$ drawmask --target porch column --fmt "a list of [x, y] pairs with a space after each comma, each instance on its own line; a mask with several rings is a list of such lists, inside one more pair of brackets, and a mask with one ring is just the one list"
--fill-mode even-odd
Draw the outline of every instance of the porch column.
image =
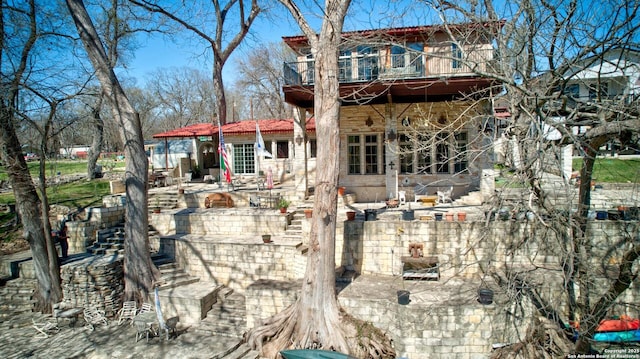
[[303, 200], [307, 198], [307, 190], [308, 186], [307, 173], [307, 155], [306, 146], [307, 142], [306, 129], [306, 122], [305, 109], [298, 107], [296, 107], [293, 112], [294, 116], [294, 125], [293, 138], [294, 156], [292, 162], [292, 169], [294, 176], [295, 195], [298, 200]]
[[385, 197], [390, 198], [397, 198], [398, 174], [400, 167], [398, 148], [398, 133], [395, 106], [392, 102], [385, 105], [385, 132], [384, 136], [385, 146], [385, 180], [386, 186], [385, 193]]

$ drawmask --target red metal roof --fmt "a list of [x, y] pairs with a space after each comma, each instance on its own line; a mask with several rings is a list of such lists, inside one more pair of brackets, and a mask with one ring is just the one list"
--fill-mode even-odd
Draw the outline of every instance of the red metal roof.
[[[375, 36], [407, 37], [428, 35], [438, 32], [444, 32], [446, 29], [444, 25], [425, 25], [421, 26], [405, 27], [352, 31], [342, 33], [342, 38], [357, 37], [365, 38]], [[497, 33], [498, 29], [502, 28], [506, 22], [504, 19], [497, 21], [477, 22], [457, 24], [450, 24], [447, 28], [455, 30], [481, 28], [489, 28]], [[304, 35], [297, 35], [295, 36], [288, 36], [282, 37], [283, 41], [293, 50], [309, 46], [307, 37]]]
[[[264, 119], [255, 121], [251, 120], [229, 123], [222, 126], [222, 131], [224, 135], [231, 135], [256, 134], [256, 121], [262, 134], [270, 134], [293, 133], [293, 119]], [[218, 127], [208, 123], [203, 123], [186, 126], [182, 128], [160, 133], [153, 135], [153, 138], [171, 138], [190, 137], [213, 136], [217, 136], [218, 132]], [[307, 132], [315, 132], [315, 118], [307, 119]]]

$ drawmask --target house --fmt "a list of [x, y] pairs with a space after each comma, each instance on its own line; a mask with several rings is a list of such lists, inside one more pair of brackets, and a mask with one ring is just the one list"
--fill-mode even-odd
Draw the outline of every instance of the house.
[[[293, 177], [294, 145], [294, 119], [264, 119], [255, 121], [243, 121], [226, 124], [222, 126], [222, 131], [226, 150], [234, 176], [254, 176], [271, 169], [276, 179], [282, 181], [287, 177]], [[179, 168], [181, 178], [187, 172], [197, 170], [202, 176], [209, 175], [219, 179], [220, 157], [218, 153], [219, 137], [219, 128], [209, 123], [192, 125], [161, 133], [155, 134], [154, 138], [164, 143], [156, 146], [152, 159], [155, 169], [167, 169]], [[307, 124], [307, 135], [304, 142], [308, 168], [315, 169], [315, 124], [312, 118]], [[265, 149], [272, 157], [258, 155], [255, 147], [258, 127], [264, 141]], [[302, 137], [296, 139], [295, 143], [303, 144]], [[181, 144], [174, 149], [169, 143]], [[168, 147], [170, 151], [163, 151]]]
[[[492, 114], [489, 104], [482, 100], [495, 83], [491, 79], [477, 75], [491, 66], [494, 52], [491, 39], [504, 23], [477, 23], [443, 26], [424, 26], [345, 32], [339, 55], [338, 73], [342, 106], [339, 121], [341, 139], [340, 156], [340, 185], [356, 195], [358, 201], [378, 201], [397, 197], [399, 191], [404, 191], [410, 198], [417, 189], [432, 194], [442, 187], [454, 187], [454, 196], [459, 196], [481, 187], [483, 171], [490, 172], [492, 167], [484, 149], [488, 145], [481, 135], [479, 123]], [[314, 61], [306, 36], [283, 37], [283, 41], [297, 54], [297, 61], [284, 64], [285, 83], [283, 90], [286, 102], [295, 106], [303, 113], [313, 113]], [[295, 126], [294, 137], [304, 136], [304, 126]]]

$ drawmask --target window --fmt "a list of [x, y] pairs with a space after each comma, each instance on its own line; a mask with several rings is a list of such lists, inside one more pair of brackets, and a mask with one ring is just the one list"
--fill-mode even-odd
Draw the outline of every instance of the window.
[[233, 173], [238, 174], [251, 174], [255, 173], [255, 168], [254, 145], [252, 144], [233, 144], [233, 166], [231, 169]]
[[278, 141], [277, 144], [277, 158], [281, 159], [285, 159], [289, 158], [289, 150], [288, 141]]
[[360, 136], [348, 136], [348, 174], [360, 174]]
[[594, 99], [598, 99], [607, 98], [608, 96], [608, 85], [605, 81], [601, 83], [596, 83], [590, 84], [588, 85], [589, 95], [589, 99], [594, 100]]
[[447, 133], [439, 133], [434, 136], [430, 135], [422, 135], [411, 138], [405, 134], [401, 134], [399, 138], [400, 154], [400, 172], [406, 174], [450, 174], [453, 170], [456, 173], [464, 171], [468, 168], [468, 158], [467, 154], [468, 146], [468, 136], [466, 132], [461, 132], [454, 135]]
[[309, 140], [309, 148], [310, 152], [309, 156], [310, 158], [314, 158], [317, 157], [317, 142], [314, 138], [314, 140]]
[[378, 57], [373, 53], [375, 52], [372, 47], [363, 45], [357, 47], [357, 54], [358, 52], [357, 63], [358, 70], [357, 76], [357, 80], [371, 80], [377, 78], [378, 72]]
[[462, 56], [463, 58], [462, 50], [456, 43], [452, 43], [451, 45], [452, 57], [452, 68], [454, 69], [458, 69], [462, 68]]
[[576, 98], [576, 99], [580, 97], [580, 88], [578, 84], [571, 84], [566, 87], [565, 92], [569, 97]]
[[454, 172], [459, 173], [466, 170], [468, 167], [467, 149], [468, 141], [466, 132], [462, 132], [464, 133], [459, 133], [454, 136], [455, 142], [455, 147], [456, 149], [454, 161]]
[[436, 137], [435, 153], [436, 163], [436, 172], [440, 174], [449, 173], [449, 144], [447, 143], [447, 139], [448, 135], [440, 133]]
[[391, 49], [391, 64], [392, 68], [402, 68], [406, 66], [405, 63], [405, 55], [406, 49], [400, 46], [394, 45]]
[[380, 174], [381, 164], [384, 159], [381, 144], [378, 140], [381, 138], [379, 134], [369, 134], [365, 135], [351, 135], [347, 137], [348, 157], [348, 174]]
[[350, 81], [352, 78], [352, 69], [351, 50], [341, 50], [339, 54], [338, 66], [339, 68], [339, 82]]
[[378, 174], [378, 150], [377, 135], [365, 135], [365, 174]]

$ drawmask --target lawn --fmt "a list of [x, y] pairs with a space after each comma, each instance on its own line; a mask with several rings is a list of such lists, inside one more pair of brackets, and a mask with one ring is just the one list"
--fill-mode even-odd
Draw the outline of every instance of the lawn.
[[[599, 183], [640, 183], [640, 159], [636, 158], [626, 159], [604, 158], [597, 158], [594, 167], [594, 172], [592, 177]], [[573, 167], [575, 171], [579, 171], [582, 167], [582, 159], [573, 159]]]
[[[102, 201], [102, 197], [109, 194], [110, 188], [108, 180], [97, 179], [92, 181], [83, 180], [61, 185], [56, 185], [48, 187], [47, 192], [50, 204], [55, 204], [64, 205], [73, 208], [101, 205]], [[86, 173], [87, 161], [71, 160], [73, 161], [59, 161], [47, 162], [47, 177], [52, 177], [60, 173], [61, 176], [82, 173]], [[102, 160], [98, 162], [106, 169], [106, 167], [118, 169], [125, 166], [124, 161]], [[8, 192], [0, 194], [0, 204], [16, 203], [12, 192]], [[34, 178], [38, 176], [39, 164], [36, 160], [32, 162], [28, 162], [28, 166], [31, 174]], [[4, 168], [0, 167], [0, 180], [7, 180], [7, 174]]]

